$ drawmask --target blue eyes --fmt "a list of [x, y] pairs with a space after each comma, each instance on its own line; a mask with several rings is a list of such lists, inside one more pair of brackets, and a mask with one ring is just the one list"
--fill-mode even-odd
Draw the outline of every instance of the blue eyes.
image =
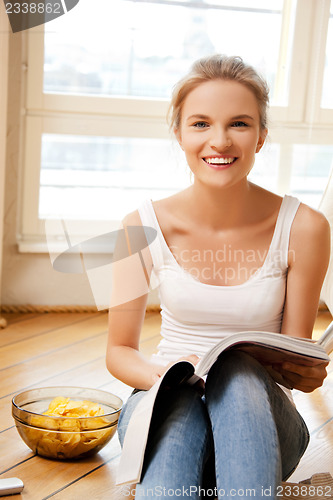
[[[195, 122], [192, 126], [195, 128], [200, 129], [204, 129], [210, 126], [209, 125], [207, 122], [199, 121], [201, 122]], [[230, 126], [234, 128], [248, 127], [248, 124], [242, 121], [234, 121], [236, 122], [232, 122]]]
[[197, 122], [193, 124], [193, 127], [201, 129], [206, 127], [207, 126], [209, 125], [205, 122]]
[[245, 122], [239, 121], [237, 121], [233, 123], [232, 126], [237, 128], [238, 127], [246, 127], [248, 126]]

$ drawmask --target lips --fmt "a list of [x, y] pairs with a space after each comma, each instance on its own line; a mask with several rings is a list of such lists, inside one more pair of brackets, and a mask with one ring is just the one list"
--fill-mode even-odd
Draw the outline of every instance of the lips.
[[232, 164], [237, 160], [237, 157], [227, 157], [212, 156], [208, 157], [204, 157], [203, 159], [210, 167], [217, 168], [226, 168]]

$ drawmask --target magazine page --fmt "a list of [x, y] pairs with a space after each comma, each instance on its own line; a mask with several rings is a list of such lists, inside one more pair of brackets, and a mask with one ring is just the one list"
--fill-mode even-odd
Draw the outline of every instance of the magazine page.
[[152, 387], [139, 402], [133, 413], [126, 432], [123, 449], [118, 471], [117, 484], [136, 483], [140, 481], [150, 424], [157, 395], [162, 389], [170, 389], [176, 385], [183, 383], [196, 383], [201, 377], [205, 376], [220, 354], [229, 349], [240, 349], [254, 357], [265, 366], [277, 383], [286, 385], [280, 374], [274, 369], [274, 365], [287, 361], [289, 361], [309, 366], [331, 360], [323, 347], [328, 345], [333, 350], [333, 326], [329, 332], [323, 335], [323, 345], [310, 339], [299, 338], [268, 332], [240, 332], [222, 340], [205, 355], [195, 367], [188, 361], [180, 361], [171, 366], [164, 374]]
[[159, 392], [165, 389], [170, 389], [176, 385], [187, 382], [191, 377], [193, 382], [194, 366], [190, 362], [184, 360], [176, 363], [169, 368], [163, 375], [152, 387], [138, 403], [133, 413], [127, 428], [117, 475], [117, 484], [135, 483], [139, 482], [141, 474], [150, 425], [156, 398]]
[[207, 374], [209, 370], [221, 353], [227, 349], [234, 348], [245, 349], [259, 361], [264, 364], [270, 364], [277, 363], [289, 360], [296, 363], [313, 365], [319, 362], [331, 360], [323, 347], [313, 340], [283, 335], [278, 333], [249, 331], [236, 333], [224, 339], [211, 349], [200, 361], [196, 367], [196, 374], [201, 377]]

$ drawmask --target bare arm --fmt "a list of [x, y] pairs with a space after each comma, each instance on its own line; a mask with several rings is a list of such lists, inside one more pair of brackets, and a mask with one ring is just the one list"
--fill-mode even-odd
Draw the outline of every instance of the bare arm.
[[[127, 246], [123, 246], [124, 237], [121, 244], [120, 237], [116, 245], [117, 261], [118, 265], [113, 265], [112, 289], [111, 306], [109, 310], [109, 327], [106, 362], [108, 370], [117, 378], [130, 386], [142, 389], [149, 389], [164, 370], [164, 367], [153, 364], [139, 352], [139, 341], [146, 308], [148, 293], [148, 285], [152, 269], [152, 261], [149, 248], [142, 249], [141, 260], [137, 254], [132, 254], [129, 241]], [[125, 231], [128, 226], [141, 226], [141, 220], [137, 211], [124, 218], [123, 225]], [[131, 253], [133, 258], [127, 258]]]
[[[291, 234], [289, 252], [289, 266], [287, 282], [286, 300], [284, 310], [281, 333], [300, 337], [311, 338], [313, 328], [317, 313], [321, 288], [328, 266], [330, 251], [330, 227], [324, 216], [306, 206], [301, 205], [294, 222]], [[327, 363], [323, 363], [315, 367], [311, 368], [300, 365], [289, 364], [285, 363], [282, 367], [283, 376], [290, 385], [305, 392], [309, 392], [322, 385], [323, 381], [326, 376], [326, 369]]]

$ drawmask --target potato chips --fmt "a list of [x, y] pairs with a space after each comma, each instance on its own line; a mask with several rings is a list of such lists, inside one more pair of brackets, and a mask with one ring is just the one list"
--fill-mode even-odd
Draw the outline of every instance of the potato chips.
[[85, 455], [93, 450], [96, 452], [109, 441], [115, 432], [116, 428], [116, 423], [110, 426], [110, 421], [103, 417], [104, 413], [103, 408], [96, 403], [88, 401], [78, 401], [58, 396], [51, 401], [47, 410], [41, 415], [33, 415], [30, 422], [31, 428], [27, 427], [23, 428], [19, 431], [22, 437], [29, 446], [38, 454], [49, 457], [63, 459], [68, 459]]

